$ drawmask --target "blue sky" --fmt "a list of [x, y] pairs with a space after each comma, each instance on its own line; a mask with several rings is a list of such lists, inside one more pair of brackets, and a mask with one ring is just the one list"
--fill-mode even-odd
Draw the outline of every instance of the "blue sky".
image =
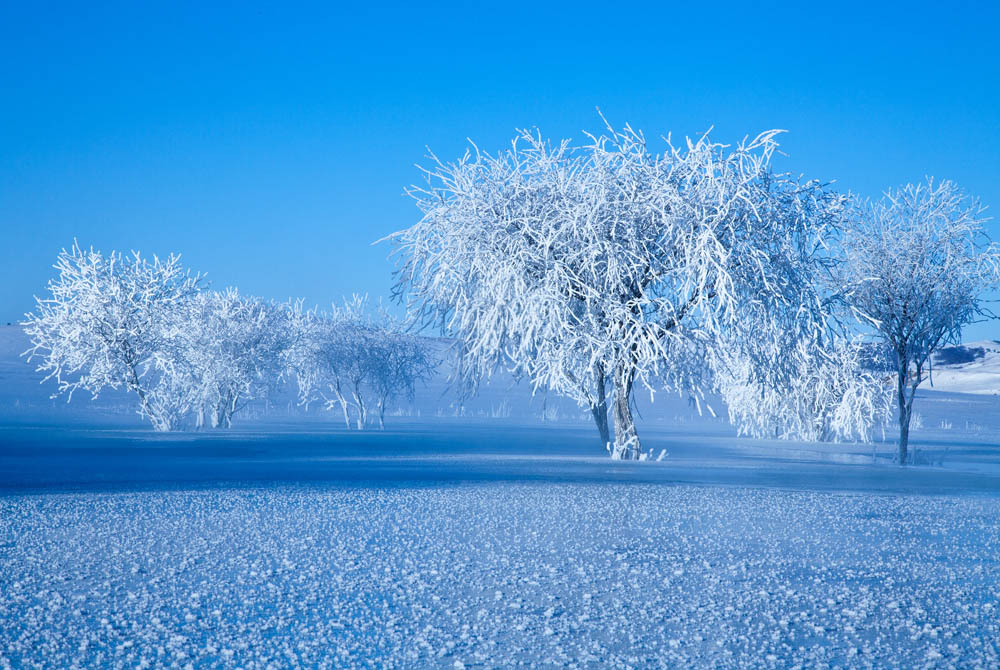
[[[418, 179], [426, 144], [445, 159], [462, 153], [466, 136], [490, 150], [506, 145], [516, 127], [537, 126], [550, 137], [581, 137], [581, 130], [599, 128], [596, 105], [616, 124], [631, 123], [649, 133], [697, 134], [714, 125], [713, 137], [727, 143], [769, 128], [787, 128], [779, 168], [837, 182], [842, 189], [869, 195], [927, 174], [953, 179], [1000, 214], [1000, 4], [813, 4], [594, 4], [389, 4], [385, 5], [208, 3], [37, 4], [4, 2], [0, 12], [0, 321], [17, 321], [44, 290], [57, 251], [78, 238], [83, 245], [158, 253], [181, 252], [188, 266], [207, 273], [216, 287], [231, 285], [268, 298], [302, 296], [319, 305], [353, 292], [388, 295], [392, 266], [385, 246], [370, 243], [417, 220], [417, 209], [401, 190]], [[965, 339], [1000, 338], [1000, 322], [968, 328]]]

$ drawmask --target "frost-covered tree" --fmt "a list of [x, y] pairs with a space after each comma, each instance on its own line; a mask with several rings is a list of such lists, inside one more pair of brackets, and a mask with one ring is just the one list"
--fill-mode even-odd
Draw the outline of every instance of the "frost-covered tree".
[[391, 402], [400, 397], [412, 399], [417, 384], [427, 380], [436, 369], [437, 363], [424, 339], [404, 332], [397, 320], [379, 309], [372, 315], [366, 296], [355, 296], [338, 306], [334, 306], [330, 313], [303, 310], [300, 303], [291, 306], [289, 310], [290, 345], [287, 355], [288, 376], [295, 379], [300, 402], [306, 405], [319, 400], [327, 410], [340, 409], [348, 429], [354, 424], [359, 431], [368, 425], [370, 408], [375, 409], [379, 426], [384, 427], [385, 412]]
[[898, 460], [901, 465], [908, 461], [908, 440], [914, 393], [928, 371], [930, 356], [939, 346], [959, 341], [962, 326], [984, 316], [992, 316], [983, 305], [983, 293], [997, 286], [1000, 251], [983, 230], [983, 208], [978, 201], [965, 195], [953, 182], [928, 179], [923, 183], [889, 191], [879, 200], [859, 203], [853, 225], [848, 228], [843, 242], [844, 262], [840, 276], [844, 300], [864, 319], [869, 322], [894, 355], [899, 426]]
[[412, 402], [415, 395], [417, 385], [428, 381], [436, 370], [438, 362], [425, 338], [405, 332], [400, 323], [387, 315], [383, 315], [381, 331], [381, 336], [375, 342], [374, 351], [376, 355], [368, 359], [374, 365], [371, 375], [371, 386], [378, 416], [379, 428], [385, 429], [385, 410], [396, 399], [402, 397]]
[[333, 309], [332, 319], [335, 325], [338, 352], [340, 357], [337, 367], [340, 375], [344, 378], [356, 411], [356, 423], [359, 430], [364, 429], [368, 422], [369, 401], [367, 392], [375, 381], [375, 372], [380, 362], [380, 345], [385, 333], [370, 318], [367, 308], [367, 296], [355, 295], [341, 307]]
[[116, 252], [106, 256], [92, 248], [84, 252], [77, 243], [60, 253], [55, 266], [58, 276], [48, 283], [48, 297], [36, 298], [36, 310], [21, 324], [31, 340], [31, 348], [25, 353], [29, 360], [39, 360], [38, 370], [58, 383], [57, 395], [63, 393], [71, 397], [75, 390], [84, 389], [97, 396], [102, 389], [123, 387], [137, 396], [141, 415], [149, 419], [156, 430], [168, 430], [176, 427], [179, 412], [166, 388], [159, 386], [164, 378], [156, 364], [156, 355], [163, 349], [168, 326], [186, 302], [198, 292], [199, 277], [191, 275], [181, 267], [179, 256], [146, 260], [137, 252], [124, 256]]
[[[315, 309], [306, 310], [301, 299], [289, 303], [285, 306], [284, 329], [288, 346], [282, 353], [282, 358], [285, 378], [295, 382], [300, 404], [307, 407], [322, 397], [324, 386], [330, 379], [331, 363], [339, 359], [329, 344], [334, 341], [331, 322]], [[345, 422], [350, 428], [350, 420], [345, 402], [344, 408]]]
[[231, 288], [221, 292], [205, 292], [191, 298], [178, 313], [165, 346], [158, 354], [159, 367], [172, 379], [175, 396], [191, 396], [187, 403], [196, 415], [196, 424], [199, 428], [206, 423], [214, 428], [230, 428], [234, 414], [252, 400], [264, 397], [277, 383], [282, 371], [281, 356], [286, 346], [285, 331], [281, 326], [282, 309], [258, 299], [243, 296], [235, 289]]
[[615, 436], [609, 450], [614, 458], [639, 458], [642, 453], [632, 414], [633, 391], [638, 385], [652, 393], [656, 387], [698, 393], [703, 385], [705, 357], [698, 353], [729, 329], [755, 329], [754, 319], [771, 319], [769, 307], [791, 312], [812, 296], [806, 285], [812, 278], [813, 251], [827, 236], [828, 212], [842, 209], [842, 203], [815, 181], [803, 184], [770, 170], [777, 131], [767, 132], [730, 150], [705, 138], [653, 152], [640, 132], [608, 130], [581, 148], [545, 142], [538, 133], [521, 132], [508, 150], [493, 156], [474, 148], [457, 162], [445, 164], [433, 156], [426, 187], [410, 190], [424, 215], [417, 224], [390, 237], [403, 261], [397, 272], [396, 296], [406, 300], [412, 319], [439, 326], [459, 341], [459, 378], [471, 385], [500, 366], [591, 408], [600, 429], [605, 387], [611, 387]]
[[[349, 375], [352, 330], [341, 319], [317, 310], [303, 310], [301, 302], [293, 305], [289, 312], [290, 339], [292, 343], [286, 355], [287, 376], [295, 380], [300, 405], [307, 406], [320, 401], [325, 409], [331, 410], [340, 406], [347, 429], [351, 427], [354, 406]], [[365, 426], [362, 420], [358, 427]]]

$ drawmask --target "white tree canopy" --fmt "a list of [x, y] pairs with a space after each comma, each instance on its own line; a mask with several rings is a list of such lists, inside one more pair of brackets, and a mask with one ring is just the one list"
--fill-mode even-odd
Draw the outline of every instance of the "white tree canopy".
[[[760, 338], [758, 355], [747, 356], [730, 347], [712, 348], [716, 385], [728, 407], [730, 418], [739, 433], [759, 438], [796, 439], [810, 441], [870, 441], [872, 427], [886, 422], [890, 410], [891, 388], [881, 376], [868, 368], [864, 339], [858, 336], [851, 339], [831, 331], [822, 339], [799, 334], [786, 341], [788, 333], [773, 333], [773, 338]], [[770, 360], [770, 365], [756, 365], [755, 360]]]
[[371, 419], [369, 412], [374, 409], [379, 426], [384, 429], [386, 412], [391, 402], [401, 397], [412, 400], [417, 385], [427, 380], [439, 364], [425, 339], [406, 332], [399, 321], [381, 309], [371, 309], [366, 296], [355, 296], [325, 314], [316, 310], [303, 310], [301, 302], [292, 304], [288, 313], [290, 345], [286, 353], [288, 376], [296, 381], [300, 401], [304, 406], [319, 400], [327, 410], [340, 409], [348, 429], [353, 423], [359, 430], [365, 428]]
[[699, 351], [734, 329], [754, 330], [757, 321], [792, 314], [803, 320], [820, 306], [811, 285], [833, 219], [843, 209], [841, 200], [816, 182], [803, 183], [770, 170], [778, 131], [768, 131], [731, 149], [704, 137], [654, 153], [643, 135], [629, 127], [619, 132], [610, 128], [578, 149], [566, 141], [551, 145], [536, 132], [522, 131], [507, 151], [491, 156], [474, 147], [455, 163], [444, 163], [433, 156], [425, 187], [410, 190], [424, 215], [418, 223], [389, 237], [401, 259], [395, 290], [414, 320], [437, 325], [460, 342], [460, 378], [471, 386], [500, 366], [597, 410], [608, 379], [614, 390], [614, 443], [608, 447], [615, 458], [638, 458], [642, 454], [631, 415], [633, 387], [699, 391], [703, 383], [705, 358]]
[[141, 414], [150, 419], [156, 429], [167, 430], [173, 427], [174, 415], [152, 391], [159, 379], [154, 357], [163, 347], [167, 327], [187, 300], [197, 293], [200, 277], [188, 274], [181, 266], [179, 257], [143, 259], [137, 251], [127, 256], [114, 252], [106, 256], [93, 249], [84, 251], [76, 243], [68, 250], [62, 250], [55, 265], [58, 276], [49, 282], [49, 297], [36, 298], [36, 311], [28, 315], [22, 324], [33, 346], [25, 353], [30, 360], [40, 359], [38, 369], [58, 383], [57, 395], [63, 393], [70, 397], [77, 389], [85, 389], [95, 396], [103, 389], [124, 387], [138, 396]]
[[235, 413], [251, 400], [263, 397], [276, 386], [282, 373], [281, 356], [287, 345], [282, 325], [283, 307], [240, 295], [234, 287], [220, 292], [203, 292], [189, 299], [171, 324], [166, 343], [157, 356], [159, 366], [171, 379], [171, 396], [189, 396], [182, 411], [194, 410], [198, 428], [207, 422], [211, 427], [229, 428]]

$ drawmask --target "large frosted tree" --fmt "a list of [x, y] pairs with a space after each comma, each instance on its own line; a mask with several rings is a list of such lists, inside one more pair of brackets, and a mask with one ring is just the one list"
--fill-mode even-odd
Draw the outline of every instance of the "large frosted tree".
[[892, 353], [896, 367], [896, 395], [899, 423], [898, 462], [903, 465], [909, 461], [908, 441], [913, 402], [917, 387], [927, 376], [931, 354], [942, 345], [959, 341], [962, 326], [982, 317], [991, 316], [982, 302], [984, 293], [997, 286], [1000, 251], [983, 230], [983, 207], [951, 182], [928, 179], [923, 183], [888, 191], [881, 200], [860, 202], [852, 225], [847, 229], [843, 243], [844, 261], [840, 276], [844, 298], [857, 314], [869, 322]]
[[[627, 127], [620, 132], [609, 128], [582, 147], [547, 143], [538, 133], [521, 132], [508, 150], [491, 156], [474, 148], [453, 164], [433, 158], [425, 186], [411, 191], [424, 215], [416, 225], [390, 236], [401, 259], [395, 290], [415, 320], [436, 325], [457, 339], [460, 355], [459, 378], [471, 385], [500, 366], [590, 407], [613, 458], [640, 459], [642, 452], [631, 411], [635, 388], [700, 392], [705, 383], [705, 350], [733, 328], [752, 332], [757, 322], [790, 313], [809, 315], [817, 304], [812, 287], [813, 264], [843, 203], [816, 182], [802, 183], [771, 171], [777, 131], [770, 131], [730, 149], [705, 137], [653, 152], [642, 134]], [[606, 388], [611, 390], [614, 437], [602, 426]]]

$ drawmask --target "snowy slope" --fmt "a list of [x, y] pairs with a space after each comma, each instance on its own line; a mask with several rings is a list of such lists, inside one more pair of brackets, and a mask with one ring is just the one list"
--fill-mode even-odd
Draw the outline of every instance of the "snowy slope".
[[985, 340], [944, 348], [934, 356], [931, 378], [924, 382], [920, 387], [930, 390], [977, 394], [1000, 394], [1000, 342], [993, 340]]

